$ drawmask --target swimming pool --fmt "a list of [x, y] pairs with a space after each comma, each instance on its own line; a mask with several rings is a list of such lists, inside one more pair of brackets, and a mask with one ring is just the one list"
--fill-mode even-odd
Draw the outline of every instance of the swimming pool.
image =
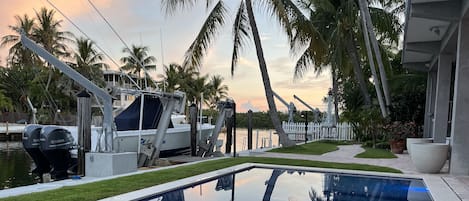
[[374, 176], [352, 173], [352, 171], [338, 171], [326, 172], [308, 168], [251, 164], [238, 167], [229, 171], [224, 170], [197, 177], [185, 179], [161, 185], [126, 194], [109, 199], [114, 200], [187, 201], [207, 201], [230, 200], [248, 201], [253, 200], [287, 201], [305, 200], [330, 201], [334, 200], [347, 201], [366, 201], [370, 200], [381, 201], [415, 200], [422, 201], [433, 200], [427, 188], [422, 179], [385, 176], [385, 174]]

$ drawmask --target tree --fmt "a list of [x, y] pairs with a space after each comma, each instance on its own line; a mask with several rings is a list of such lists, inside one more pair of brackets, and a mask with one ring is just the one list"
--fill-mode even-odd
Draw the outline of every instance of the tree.
[[164, 68], [164, 73], [163, 75], [159, 75], [159, 77], [163, 78], [163, 83], [164, 87], [163, 88], [164, 90], [169, 92], [173, 92], [179, 88], [180, 74], [182, 68], [183, 67], [177, 64], [173, 63], [168, 66], [165, 65]]
[[[36, 16], [38, 23], [38, 25], [34, 27], [32, 34], [33, 39], [38, 43], [42, 45], [46, 51], [50, 52], [53, 55], [60, 58], [66, 58], [70, 56], [66, 43], [73, 43], [73, 35], [71, 32], [65, 31], [60, 30], [61, 26], [62, 20], [58, 20], [54, 19], [55, 11], [53, 10], [49, 10], [44, 7], [38, 12], [36, 12]], [[45, 90], [48, 91], [52, 81], [57, 81], [60, 76], [48, 63], [48, 75], [47, 82], [45, 86]]]
[[[280, 138], [280, 143], [284, 146], [291, 146], [295, 144], [289, 140], [282, 127], [278, 116], [265, 60], [252, 8], [252, 2], [249, 0], [242, 0], [235, 15], [233, 27], [233, 49], [231, 71], [233, 74], [236, 66], [241, 48], [249, 37], [250, 30], [255, 44], [257, 56], [264, 86], [267, 102], [269, 106], [269, 112], [271, 119]], [[228, 17], [224, 2], [220, 0], [215, 3], [211, 11], [194, 41], [186, 52], [183, 66], [187, 65], [197, 67], [201, 66], [203, 57], [213, 42], [218, 31], [225, 23], [225, 19]], [[288, 0], [280, 1], [275, 1], [264, 1], [261, 5], [266, 6], [277, 19], [286, 32], [288, 36], [291, 36], [291, 31], [289, 23], [289, 16], [303, 15], [296, 7], [293, 2]], [[164, 0], [163, 3], [167, 11], [171, 12], [179, 8], [183, 8], [194, 5], [194, 1], [188, 0]], [[213, 1], [207, 1], [207, 7], [212, 5]]]
[[11, 66], [15, 65], [19, 65], [27, 67], [31, 67], [35, 64], [40, 63], [39, 57], [35, 54], [34, 54], [29, 50], [24, 47], [20, 41], [20, 35], [22, 31], [28, 36], [31, 36], [34, 29], [36, 25], [35, 20], [31, 18], [26, 14], [22, 16], [15, 16], [16, 24], [15, 26], [9, 26], [9, 28], [15, 32], [15, 35], [9, 35], [3, 36], [0, 43], [0, 47], [4, 47], [8, 45], [12, 45], [9, 50], [9, 53], [7, 59], [7, 63]]
[[[104, 87], [105, 84], [102, 69], [107, 67], [108, 65], [102, 62], [103, 60], [103, 54], [98, 52], [95, 48], [94, 42], [88, 39], [84, 38], [76, 38], [76, 50], [73, 56], [74, 62], [68, 64], [73, 68], [82, 75], [99, 86]], [[82, 90], [82, 87], [75, 86], [73, 94], [77, 93], [76, 89], [77, 90]], [[76, 85], [71, 79], [65, 78], [69, 81], [72, 82]]]
[[227, 98], [228, 92], [228, 86], [223, 84], [223, 79], [224, 78], [219, 75], [213, 75], [210, 79], [209, 84], [208, 82], [209, 93], [209, 97], [207, 98], [210, 108], [215, 109], [219, 101], [224, 98]]
[[11, 100], [12, 105], [14, 109], [21, 111], [26, 110], [25, 104], [20, 101], [25, 96], [33, 96], [32, 91], [33, 82], [36, 75], [31, 69], [22, 68], [16, 65], [8, 68], [6, 67], [0, 67], [0, 89], [7, 98]]
[[142, 88], [143, 84], [141, 79], [141, 71], [150, 70], [154, 70], [156, 69], [156, 65], [152, 64], [156, 62], [156, 58], [153, 56], [149, 56], [148, 51], [149, 53], [149, 48], [146, 46], [140, 46], [132, 45], [130, 49], [129, 48], [125, 48], [121, 51], [129, 55], [126, 56], [121, 58], [120, 61], [125, 65], [121, 67], [124, 70], [129, 71], [133, 74], [137, 75], [139, 83], [139, 84]]
[[[371, 101], [368, 89], [369, 85], [367, 71], [363, 72], [362, 65], [364, 58], [363, 29], [360, 28], [360, 10], [357, 2], [352, 0], [338, 1], [328, 0], [324, 1], [302, 0], [300, 6], [309, 16], [306, 24], [302, 19], [292, 23], [292, 27], [298, 27], [299, 32], [296, 32], [294, 38], [296, 43], [304, 45], [295, 46], [298, 50], [302, 47], [307, 46], [297, 63], [296, 68], [297, 75], [301, 75], [305, 71], [310, 68], [310, 64], [315, 64], [315, 71], [320, 72], [323, 67], [330, 66], [336, 86], [333, 86], [333, 94], [337, 97], [337, 86], [351, 77], [357, 82], [362, 95], [364, 105], [371, 106]], [[397, 44], [398, 35], [400, 28], [397, 15], [393, 12], [380, 8], [372, 8], [370, 13], [375, 25], [376, 30], [382, 41], [392, 44]], [[321, 45], [319, 48], [314, 45], [322, 40], [326, 45], [328, 53], [323, 61], [318, 63], [318, 59], [314, 57], [314, 53], [323, 51]], [[310, 37], [312, 31], [315, 37]]]
[[1, 112], [5, 110], [9, 110], [13, 109], [13, 105], [11, 99], [5, 96], [2, 90], [0, 90], [0, 115], [1, 113]]

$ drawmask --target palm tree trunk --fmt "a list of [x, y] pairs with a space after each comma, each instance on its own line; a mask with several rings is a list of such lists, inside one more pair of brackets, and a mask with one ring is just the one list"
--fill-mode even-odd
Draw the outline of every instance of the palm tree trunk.
[[335, 123], [337, 124], [339, 121], [339, 117], [338, 100], [338, 93], [337, 95], [338, 89], [338, 83], [337, 68], [338, 67], [334, 66], [331, 68], [332, 76], [332, 93], [334, 100]]
[[[367, 19], [365, 18], [363, 14], [363, 10], [361, 9], [362, 18], [362, 32], [363, 32], [366, 49], [372, 75], [376, 92], [382, 115], [384, 118], [388, 116], [387, 110], [382, 96], [381, 86], [380, 81], [377, 75], [374, 60], [373, 54], [370, 45], [370, 40], [369, 36], [367, 32], [367, 28], [366, 23]], [[361, 8], [363, 7], [361, 3], [360, 4], [360, 8]], [[358, 1], [361, 2], [361, 0]]]
[[352, 61], [352, 65], [354, 70], [355, 78], [358, 82], [360, 87], [360, 89], [364, 98], [365, 106], [371, 106], [371, 101], [369, 93], [367, 87], [366, 82], [364, 78], [362, 69], [361, 68], [360, 61], [355, 43], [355, 42], [351, 36], [350, 35], [347, 41], [346, 47], [351, 61]]
[[381, 55], [376, 37], [373, 27], [371, 17], [368, 9], [368, 5], [366, 1], [364, 0], [359, 0], [360, 8], [365, 19], [366, 25], [366, 29], [371, 39], [371, 43], [372, 43], [378, 65], [380, 75], [384, 93], [386, 103], [386, 107], [388, 114], [389, 112], [389, 106], [391, 105], [391, 101], [389, 91], [387, 80], [386, 72], [383, 64]]
[[283, 129], [277, 112], [276, 107], [273, 96], [273, 92], [270, 84], [270, 80], [267, 69], [266, 64], [264, 57], [261, 43], [260, 38], [254, 16], [252, 6], [251, 0], [246, 0], [246, 6], [249, 20], [256, 49], [257, 56], [262, 77], [264, 85], [265, 92], [269, 109], [269, 114], [276, 131], [279, 136], [279, 140], [281, 144], [285, 147], [292, 146], [296, 144], [287, 138], [289, 137], [285, 133]]

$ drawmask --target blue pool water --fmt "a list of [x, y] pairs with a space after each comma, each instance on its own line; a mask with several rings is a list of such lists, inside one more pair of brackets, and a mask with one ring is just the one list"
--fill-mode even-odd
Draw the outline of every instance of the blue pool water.
[[417, 200], [421, 201], [432, 200], [430, 195], [422, 180], [402, 178], [369, 176], [334, 173], [327, 173], [282, 169], [254, 168], [226, 175], [198, 183], [191, 184], [172, 191], [161, 193], [155, 192], [155, 194], [140, 200], [163, 201], [236, 201], [307, 201], [408, 201]]

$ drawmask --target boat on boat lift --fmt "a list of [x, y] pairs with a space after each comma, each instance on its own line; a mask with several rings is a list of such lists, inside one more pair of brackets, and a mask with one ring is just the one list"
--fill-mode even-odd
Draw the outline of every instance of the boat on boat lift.
[[[103, 111], [103, 127], [91, 127], [91, 151], [102, 152], [135, 152], [140, 153], [142, 149], [152, 149], [147, 161], [151, 161], [163, 154], [170, 154], [190, 147], [190, 125], [184, 121], [183, 115], [185, 104], [185, 94], [180, 92], [170, 93], [156, 91], [128, 90], [124, 92], [133, 93], [138, 98], [114, 119], [112, 109], [112, 97], [107, 91], [100, 88], [70, 67], [53, 56], [22, 33], [21, 40], [23, 45], [34, 52], [92, 93], [96, 97], [102, 99]], [[23, 145], [31, 150], [39, 151], [43, 154], [39, 160], [47, 159], [52, 168], [53, 178], [58, 179], [67, 178], [67, 173], [64, 169], [74, 167], [73, 160], [68, 160], [60, 162], [60, 158], [74, 158], [77, 152], [78, 132], [77, 127], [31, 125], [26, 127], [23, 136]], [[200, 131], [198, 137], [201, 142], [208, 140], [214, 129], [213, 125], [200, 123], [198, 127]], [[40, 174], [47, 173], [47, 168], [42, 166]], [[29, 154], [33, 157], [42, 154]], [[38, 131], [40, 135], [35, 134]], [[140, 146], [144, 144], [149, 146]]]

